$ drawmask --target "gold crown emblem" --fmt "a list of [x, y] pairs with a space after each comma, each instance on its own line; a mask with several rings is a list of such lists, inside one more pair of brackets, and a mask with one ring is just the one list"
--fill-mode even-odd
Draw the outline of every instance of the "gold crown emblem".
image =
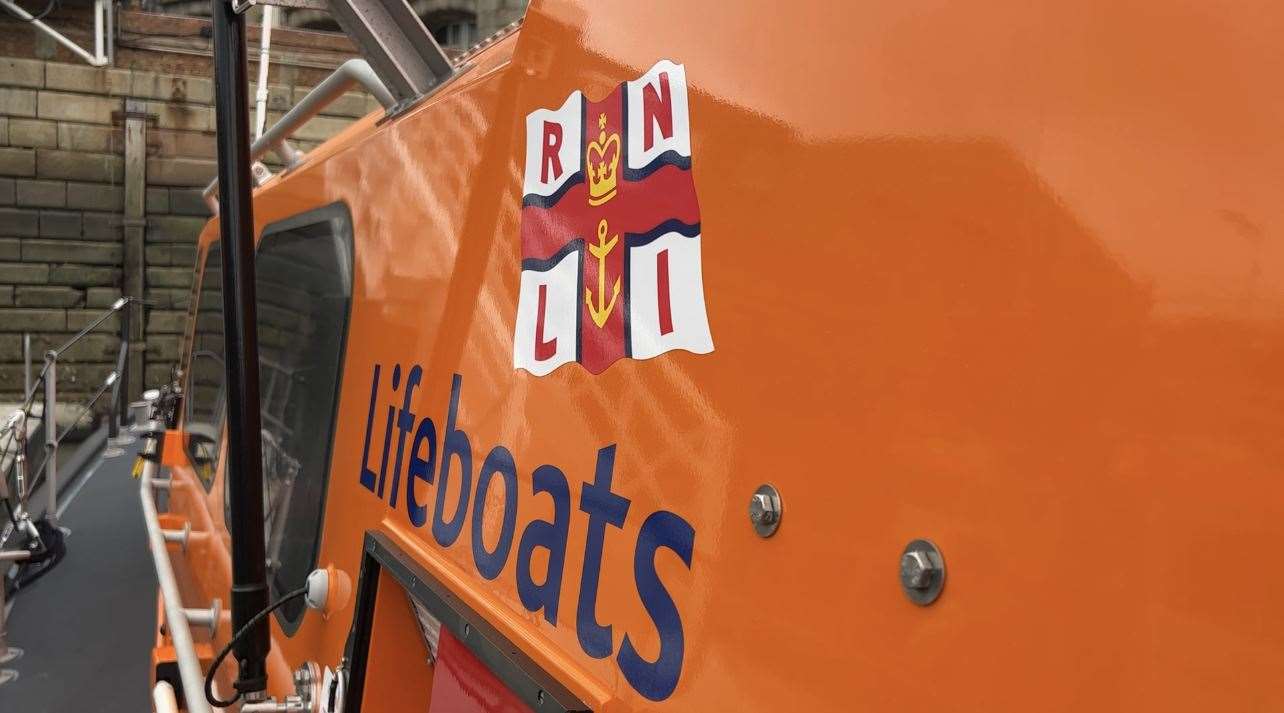
[[606, 114], [601, 113], [598, 122], [600, 131], [597, 140], [590, 142], [586, 152], [586, 168], [588, 179], [589, 204], [595, 206], [601, 205], [613, 198], [616, 193], [617, 183], [617, 170], [620, 157], [620, 141], [618, 133], [613, 133], [608, 137], [605, 130], [607, 123]]

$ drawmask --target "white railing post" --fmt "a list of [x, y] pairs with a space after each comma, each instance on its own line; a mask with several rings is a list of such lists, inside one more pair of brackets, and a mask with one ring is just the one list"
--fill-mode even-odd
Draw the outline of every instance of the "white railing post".
[[275, 11], [275, 7], [266, 4], [263, 9], [263, 14], [260, 27], [260, 44], [258, 74], [258, 82], [256, 93], [255, 139], [261, 138], [266, 127], [268, 91], [268, 80], [269, 72], [271, 35]]
[[23, 337], [24, 384], [24, 389], [23, 393], [25, 398], [31, 394], [32, 385], [31, 378], [31, 336], [29, 332], [24, 332]]
[[95, 0], [94, 5], [94, 55], [96, 62], [100, 65], [105, 65], [107, 61], [104, 51], [105, 0]]
[[45, 469], [48, 504], [45, 518], [53, 525], [57, 526], [57, 450], [58, 444], [56, 415], [57, 351], [50, 350], [46, 355], [45, 400], [43, 417], [45, 429], [46, 463]]
[[175, 692], [172, 686], [166, 681], [159, 681], [153, 690], [153, 701], [155, 713], [179, 713]]

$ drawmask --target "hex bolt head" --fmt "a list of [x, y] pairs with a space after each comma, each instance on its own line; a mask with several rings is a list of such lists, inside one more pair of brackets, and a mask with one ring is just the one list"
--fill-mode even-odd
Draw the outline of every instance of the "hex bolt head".
[[900, 561], [899, 578], [904, 594], [914, 603], [921, 606], [929, 605], [939, 597], [944, 585], [946, 572], [944, 560], [938, 548], [928, 540], [919, 539], [911, 542], [904, 548]]
[[756, 533], [762, 537], [769, 537], [778, 529], [782, 514], [782, 506], [778, 491], [772, 485], [764, 484], [757, 489], [750, 499], [748, 509], [749, 519]]
[[752, 498], [750, 503], [749, 512], [751, 521], [755, 524], [769, 524], [775, 521], [777, 513], [774, 511], [771, 499], [768, 495], [755, 493]]
[[900, 575], [903, 586], [910, 589], [924, 590], [930, 587], [932, 575], [934, 568], [927, 554], [922, 551], [910, 551], [902, 555]]

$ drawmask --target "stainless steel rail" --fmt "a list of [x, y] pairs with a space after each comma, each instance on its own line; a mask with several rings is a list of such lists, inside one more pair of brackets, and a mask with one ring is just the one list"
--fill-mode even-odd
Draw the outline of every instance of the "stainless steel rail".
[[[255, 161], [271, 151], [277, 153], [291, 168], [301, 162], [303, 155], [287, 143], [295, 131], [355, 85], [359, 84], [374, 97], [387, 110], [395, 104], [394, 98], [367, 62], [360, 59], [350, 59], [342, 64], [330, 75], [314, 88], [294, 107], [252, 144], [250, 154], [250, 162]], [[217, 215], [218, 203], [215, 195], [218, 185], [216, 177], [203, 191], [203, 196], [212, 213]]]
[[399, 103], [409, 103], [428, 93], [449, 79], [455, 70], [451, 61], [406, 0], [328, 0], [330, 14], [347, 36], [352, 39], [361, 54], [367, 59]]
[[113, 53], [114, 35], [111, 29], [113, 8], [104, 0], [94, 0], [93, 30], [94, 34], [94, 50], [92, 54], [47, 24], [32, 15], [11, 0], [0, 0], [0, 7], [34, 28], [44, 33], [92, 66], [101, 67], [110, 64], [109, 56]]
[[[92, 408], [108, 389], [112, 389], [114, 402], [109, 419], [114, 431], [115, 420], [123, 411], [118, 402], [127, 392], [127, 358], [130, 340], [129, 331], [130, 306], [136, 303], [145, 306], [152, 304], [136, 297], [121, 297], [72, 337], [46, 353], [44, 366], [34, 383], [29, 384], [20, 410], [29, 418], [38, 392], [43, 390], [44, 404], [40, 418], [45, 435], [45, 456], [42, 463], [28, 473], [31, 488], [19, 488], [17, 503], [11, 502], [12, 507], [25, 509], [26, 498], [39, 482], [47, 483], [48, 504], [46, 514], [51, 523], [57, 524], [58, 505], [57, 500], [58, 476], [57, 449], [63, 439]], [[115, 370], [109, 373], [104, 382], [60, 435], [57, 431], [58, 394], [57, 384], [57, 367], [61, 356], [117, 313], [121, 316], [121, 343]], [[0, 441], [0, 464], [11, 445], [11, 441]], [[6, 540], [10, 530], [6, 527], [0, 534], [0, 545]], [[8, 497], [1, 488], [0, 497]]]
[[153, 690], [153, 705], [155, 713], [180, 713], [177, 703], [175, 693], [171, 685], [165, 681], [158, 682]]
[[[135, 297], [123, 297], [118, 299], [94, 320], [65, 342], [46, 353], [43, 369], [33, 382], [30, 377], [29, 348], [23, 350], [27, 363], [26, 391], [20, 409], [26, 419], [33, 419], [33, 409], [37, 394], [43, 392], [43, 407], [39, 420], [44, 431], [45, 459], [34, 469], [23, 468], [15, 493], [8, 492], [7, 485], [0, 485], [0, 499], [8, 500], [17, 520], [26, 516], [27, 499], [39, 483], [47, 483], [48, 504], [45, 515], [51, 523], [58, 524], [58, 466], [57, 449], [64, 438], [110, 388], [113, 394], [113, 406], [109, 421], [109, 431], [116, 432], [116, 418], [125, 412], [120, 403], [127, 392], [130, 306], [136, 303], [147, 307], [151, 303]], [[115, 370], [109, 373], [104, 382], [61, 434], [57, 432], [58, 395], [57, 382], [57, 367], [61, 356], [117, 313], [121, 318], [121, 343]], [[8, 458], [11, 448], [17, 445], [14, 428], [0, 429], [0, 481], [8, 478]], [[4, 544], [13, 530], [12, 522], [0, 528], [0, 547]], [[24, 475], [31, 487], [22, 487]], [[21, 445], [19, 455], [25, 456], [25, 445]], [[26, 430], [21, 433], [25, 442]]]
[[140, 480], [140, 494], [149, 545], [160, 587], [166, 619], [173, 643], [188, 713], [213, 713], [204, 695], [204, 676], [191, 634], [188, 615], [184, 609], [167, 548], [165, 536], [160, 524], [153, 494], [154, 480], [159, 466], [151, 461], [145, 461]]

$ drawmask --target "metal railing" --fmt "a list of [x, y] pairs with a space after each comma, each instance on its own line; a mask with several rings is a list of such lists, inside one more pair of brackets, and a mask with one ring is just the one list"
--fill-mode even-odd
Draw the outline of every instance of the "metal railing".
[[67, 37], [21, 7], [11, 0], [0, 0], [0, 7], [6, 10], [15, 17], [47, 35], [92, 66], [101, 67], [109, 65], [114, 55], [114, 20], [115, 8], [112, 0], [94, 0], [93, 30], [94, 40], [94, 49], [92, 54]]
[[[47, 545], [33, 521], [28, 506], [30, 497], [44, 480], [48, 499], [44, 519], [56, 527], [58, 518], [58, 465], [57, 450], [63, 440], [80, 422], [109, 389], [112, 393], [113, 405], [108, 419], [111, 436], [117, 436], [119, 423], [127, 421], [128, 413], [124, 402], [128, 394], [128, 355], [131, 344], [130, 306], [135, 303], [145, 304], [141, 299], [121, 298], [71, 338], [46, 353], [44, 367], [33, 383], [31, 376], [30, 335], [24, 335], [24, 397], [20, 407], [9, 416], [0, 428], [0, 462], [7, 472], [0, 472], [0, 498], [8, 508], [9, 522], [0, 535], [0, 548], [15, 531], [24, 533], [36, 549], [0, 550], [0, 665], [21, 655], [20, 650], [9, 647], [6, 638], [5, 592], [8, 570], [13, 563], [31, 559]], [[58, 427], [57, 378], [59, 358], [114, 315], [121, 315], [120, 343], [113, 369], [61, 433]], [[43, 401], [38, 428], [43, 430], [44, 460], [35, 470], [28, 468], [30, 426], [37, 397], [42, 392]], [[18, 675], [12, 670], [0, 670], [0, 686], [15, 679]]]
[[[296, 105], [252, 144], [249, 161], [253, 162], [270, 152], [277, 153], [290, 169], [302, 162], [304, 155], [288, 143], [293, 133], [354, 86], [359, 84], [367, 91], [387, 110], [394, 106], [395, 100], [366, 60], [351, 59], [346, 61], [314, 88]], [[217, 215], [219, 209], [216, 194], [218, 182], [216, 177], [203, 191], [203, 197], [213, 214]]]
[[[131, 346], [131, 304], [147, 305], [142, 299], [122, 297], [72, 337], [46, 353], [43, 368], [35, 378], [31, 378], [29, 335], [24, 339], [24, 357], [26, 361], [26, 390], [18, 411], [22, 413], [21, 429], [8, 428], [0, 432], [0, 462], [5, 462], [12, 453], [13, 460], [4, 464], [8, 472], [0, 474], [0, 499], [7, 502], [11, 515], [10, 522], [0, 533], [0, 547], [25, 519], [29, 519], [28, 499], [42, 484], [47, 486], [46, 518], [55, 525], [58, 517], [58, 490], [59, 478], [57, 449], [68, 435], [110, 390], [112, 400], [111, 415], [108, 421], [109, 436], [118, 437], [120, 424], [129, 422], [127, 403], [129, 393], [128, 356]], [[87, 336], [97, 330], [114, 315], [120, 315], [120, 342], [113, 369], [60, 433], [58, 426], [58, 368], [60, 358]], [[36, 431], [44, 445], [44, 460], [33, 469], [26, 461], [30, 455], [26, 441], [30, 425], [39, 422]], [[38, 396], [42, 396], [40, 415], [36, 417], [34, 411]]]
[[178, 705], [173, 687], [166, 681], [160, 681], [155, 686], [153, 690], [153, 705], [155, 713], [179, 713]]
[[207, 626], [212, 630], [218, 625], [221, 607], [217, 599], [209, 610], [184, 608], [167, 549], [167, 542], [178, 542], [184, 545], [190, 533], [187, 529], [180, 531], [166, 530], [161, 527], [153, 493], [154, 489], [168, 489], [173, 484], [167, 479], [156, 479], [159, 466], [154, 460], [145, 460], [140, 479], [140, 496], [147, 533], [148, 542], [159, 584], [168, 632], [174, 648], [176, 661], [188, 713], [212, 713], [204, 693], [204, 675], [191, 633], [191, 624]]

